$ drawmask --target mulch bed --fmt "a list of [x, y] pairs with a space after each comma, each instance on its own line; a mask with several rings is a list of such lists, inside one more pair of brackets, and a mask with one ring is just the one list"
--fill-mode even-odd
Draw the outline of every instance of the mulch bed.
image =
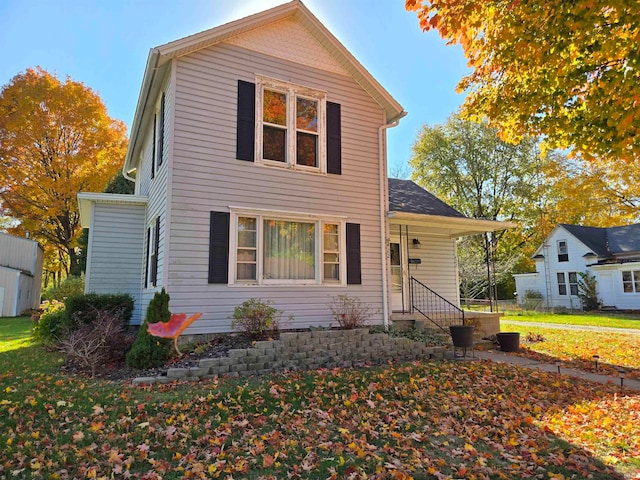
[[[193, 351], [177, 356], [174, 351], [174, 356], [170, 358], [167, 364], [162, 367], [147, 369], [135, 369], [130, 367], [123, 362], [105, 365], [104, 368], [96, 373], [96, 378], [117, 382], [122, 381], [127, 382], [137, 377], [142, 377], [155, 376], [165, 374], [168, 368], [186, 368], [197, 366], [200, 359], [207, 358], [215, 358], [227, 356], [228, 351], [232, 349], [239, 349], [248, 348], [252, 345], [252, 341], [247, 336], [240, 334], [219, 334], [207, 342], [193, 347]], [[71, 365], [63, 365], [62, 370], [66, 373], [70, 374], [85, 375], [86, 373]]]

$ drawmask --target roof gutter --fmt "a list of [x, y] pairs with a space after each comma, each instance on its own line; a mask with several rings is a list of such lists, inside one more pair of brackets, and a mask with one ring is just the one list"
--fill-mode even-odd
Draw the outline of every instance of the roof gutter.
[[379, 208], [380, 214], [381, 236], [380, 240], [382, 273], [383, 323], [385, 330], [389, 329], [389, 281], [387, 269], [389, 241], [387, 212], [388, 210], [388, 191], [386, 143], [386, 137], [385, 133], [386, 129], [394, 127], [398, 125], [401, 118], [405, 116], [408, 112], [402, 111], [394, 120], [386, 124], [380, 126], [378, 130], [379, 150]]
[[146, 66], [143, 80], [130, 133], [130, 141], [122, 171], [125, 178], [135, 183], [135, 179], [128, 174], [135, 169], [131, 168], [138, 141], [138, 137], [142, 126], [143, 114], [148, 104], [152, 85], [155, 80], [160, 58], [160, 54], [157, 48], [155, 49], [150, 49], [150, 51]]
[[439, 215], [433, 215], [418, 213], [395, 211], [390, 211], [388, 215], [390, 219], [394, 219], [407, 221], [411, 221], [422, 224], [426, 222], [444, 226], [457, 227], [467, 227], [471, 232], [480, 233], [504, 230], [518, 226], [513, 222], [488, 220], [463, 217], [451, 217]]

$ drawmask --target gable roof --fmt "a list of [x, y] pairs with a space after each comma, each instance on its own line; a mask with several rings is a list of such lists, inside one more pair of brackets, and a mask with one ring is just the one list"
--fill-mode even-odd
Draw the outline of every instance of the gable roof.
[[575, 225], [559, 224], [589, 248], [600, 257], [607, 257], [624, 254], [640, 252], [640, 224], [635, 224], [626, 226], [610, 227], [587, 227]]
[[[625, 226], [609, 227], [594, 227], [566, 224], [558, 224], [547, 237], [548, 239], [556, 229], [563, 228], [592, 251], [590, 252], [600, 258], [599, 262], [611, 261], [613, 259], [622, 260], [632, 258], [640, 257], [640, 224], [634, 224]], [[537, 250], [532, 258], [545, 258], [542, 254], [544, 243]]]
[[594, 253], [599, 256], [608, 256], [606, 229], [603, 228], [595, 227], [588, 227], [576, 225], [564, 224], [558, 224], [583, 243], [586, 246]]
[[412, 181], [408, 180], [388, 178], [389, 196], [389, 210], [392, 211], [449, 217], [467, 218], [461, 213]]
[[290, 17], [301, 23], [310, 34], [333, 55], [338, 62], [349, 72], [354, 79], [384, 110], [387, 123], [392, 123], [407, 115], [400, 104], [377, 81], [320, 21], [298, 0], [293, 1], [273, 8], [208, 30], [173, 41], [150, 50], [131, 130], [129, 147], [126, 156], [123, 170], [125, 174], [134, 169], [139, 151], [138, 136], [142, 127], [148, 120], [150, 114], [145, 114], [147, 104], [159, 90], [164, 70], [171, 59], [186, 55], [201, 49], [209, 47], [241, 34]]

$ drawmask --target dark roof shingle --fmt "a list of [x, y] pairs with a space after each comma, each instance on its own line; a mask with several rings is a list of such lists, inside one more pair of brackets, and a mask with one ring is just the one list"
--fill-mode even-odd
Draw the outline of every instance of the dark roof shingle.
[[560, 224], [563, 227], [600, 257], [607, 257], [618, 254], [640, 252], [640, 224], [636, 224], [625, 226], [601, 228], [599, 227], [588, 227], [576, 225]]
[[389, 202], [389, 210], [391, 211], [450, 217], [468, 218], [464, 215], [412, 181], [407, 180], [388, 178]]

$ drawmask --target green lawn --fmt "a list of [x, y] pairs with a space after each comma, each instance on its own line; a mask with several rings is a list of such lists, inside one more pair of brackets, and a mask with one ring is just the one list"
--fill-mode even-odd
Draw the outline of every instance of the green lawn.
[[523, 313], [519, 312], [507, 311], [501, 319], [511, 322], [538, 322], [558, 324], [593, 326], [600, 326], [620, 328], [640, 329], [640, 316], [636, 315], [622, 314], [586, 313], [574, 313], [560, 314], [529, 312]]
[[0, 478], [142, 478], [146, 479], [273, 478], [462, 478], [570, 478], [617, 479], [640, 472], [640, 437], [636, 428], [640, 423], [640, 396], [611, 385], [591, 384], [566, 377], [486, 362], [418, 362], [359, 369], [338, 369], [246, 379], [214, 379], [197, 383], [135, 388], [129, 385], [63, 375], [59, 371], [59, 357], [28, 341], [29, 320], [0, 320]]

